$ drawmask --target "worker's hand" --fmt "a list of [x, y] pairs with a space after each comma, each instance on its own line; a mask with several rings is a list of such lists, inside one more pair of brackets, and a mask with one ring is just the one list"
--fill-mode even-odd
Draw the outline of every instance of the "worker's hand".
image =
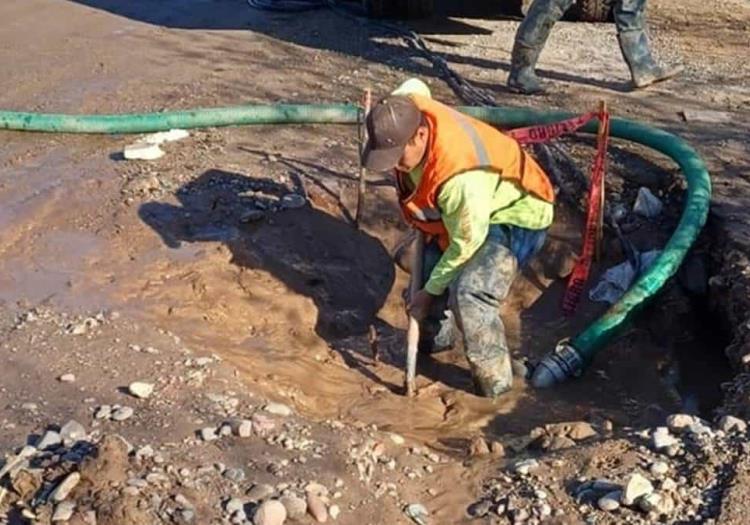
[[420, 322], [426, 318], [429, 312], [433, 297], [433, 296], [423, 289], [417, 292], [409, 304], [407, 309], [410, 315], [415, 319]]

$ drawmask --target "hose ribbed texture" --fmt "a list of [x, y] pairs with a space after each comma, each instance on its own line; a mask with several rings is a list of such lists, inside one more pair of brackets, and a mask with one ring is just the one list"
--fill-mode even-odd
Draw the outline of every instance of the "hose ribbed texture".
[[[710, 178], [703, 160], [688, 144], [673, 134], [631, 120], [612, 118], [611, 123], [611, 136], [641, 144], [670, 157], [680, 166], [688, 185], [682, 216], [677, 228], [656, 261], [634, 284], [627, 293], [602, 316], [569, 342], [587, 363], [624, 326], [633, 315], [655, 295], [676, 272], [707, 219], [711, 194]], [[85, 115], [81, 116], [11, 112], [0, 112], [0, 129], [49, 132], [84, 133], [145, 133], [180, 128], [184, 129], [259, 124], [318, 124], [325, 123], [352, 124], [358, 121], [360, 108], [350, 105], [279, 105], [242, 106], [170, 112], [122, 115]], [[480, 119], [506, 129], [554, 122], [572, 117], [572, 113], [517, 108], [478, 107], [460, 107], [459, 110]], [[594, 121], [583, 128], [583, 132], [596, 133], [598, 123]]]

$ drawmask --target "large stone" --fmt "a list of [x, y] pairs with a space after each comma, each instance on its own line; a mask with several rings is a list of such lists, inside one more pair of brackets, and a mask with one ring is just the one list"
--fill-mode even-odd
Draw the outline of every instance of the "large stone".
[[41, 471], [32, 469], [29, 470], [21, 469], [11, 478], [11, 487], [19, 496], [21, 500], [23, 500], [37, 492], [42, 485], [43, 480], [42, 479]]
[[743, 420], [733, 416], [729, 415], [725, 415], [719, 420], [718, 425], [719, 429], [727, 433], [733, 432], [734, 431], [742, 433], [746, 432], [747, 428], [747, 423]]
[[661, 476], [665, 474], [669, 471], [669, 465], [665, 462], [661, 461], [657, 461], [652, 464], [650, 468], [650, 473], [656, 476]]
[[576, 442], [570, 438], [563, 436], [556, 435], [549, 438], [545, 439], [543, 443], [543, 447], [545, 450], [552, 451], [562, 450], [576, 446]]
[[329, 507], [328, 512], [330, 516], [333, 520], [337, 519], [341, 512], [341, 511], [339, 506], [334, 504]]
[[74, 502], [65, 501], [60, 503], [56, 505], [54, 513], [51, 519], [52, 523], [66, 522], [70, 520], [76, 507]]
[[643, 512], [649, 513], [656, 510], [660, 505], [662, 501], [662, 496], [657, 492], [652, 492], [652, 493], [645, 495], [638, 499], [638, 506]]
[[687, 430], [693, 424], [698, 421], [696, 417], [686, 414], [674, 414], [667, 417], [667, 425], [669, 429], [675, 432], [682, 432]]
[[137, 381], [132, 383], [128, 386], [128, 390], [130, 394], [137, 398], [142, 399], [146, 399], [150, 397], [154, 389], [154, 385], [149, 383]]
[[637, 473], [633, 473], [626, 484], [622, 494], [621, 503], [627, 506], [631, 506], [640, 498], [654, 492], [654, 488], [651, 482], [643, 476]]
[[77, 472], [73, 472], [63, 479], [63, 481], [50, 493], [50, 499], [55, 502], [60, 502], [66, 499], [72, 490], [77, 486], [80, 481], [80, 474]]
[[251, 417], [251, 421], [253, 425], [254, 430], [258, 435], [263, 436], [269, 433], [275, 429], [276, 425], [274, 420], [265, 415], [256, 413]]
[[622, 491], [615, 491], [609, 493], [602, 497], [597, 501], [597, 505], [601, 510], [609, 512], [616, 510], [620, 507], [620, 500], [622, 495]]
[[679, 445], [680, 441], [670, 433], [668, 427], [658, 427], [653, 433], [652, 438], [653, 448], [657, 451], [664, 450], [675, 445]]
[[271, 402], [264, 406], [264, 411], [276, 415], [285, 417], [290, 416], [292, 412], [291, 408], [284, 404]]
[[469, 447], [469, 455], [472, 457], [484, 456], [490, 454], [490, 449], [487, 442], [483, 437], [479, 436], [475, 436], [471, 441]]
[[253, 517], [253, 525], [283, 525], [287, 517], [287, 512], [285, 506], [280, 501], [274, 500], [270, 500], [261, 504], [256, 511]]
[[225, 503], [224, 507], [226, 512], [231, 515], [236, 512], [244, 509], [244, 505], [243, 501], [238, 498], [231, 498]]
[[306, 492], [308, 513], [319, 523], [326, 523], [328, 519], [328, 512], [326, 506], [319, 496], [312, 492]]
[[519, 474], [526, 475], [538, 469], [540, 465], [538, 461], [534, 459], [527, 459], [517, 462], [514, 466], [514, 471]]
[[36, 445], [37, 448], [42, 451], [60, 446], [62, 443], [62, 437], [58, 432], [49, 430], [45, 433]]
[[590, 438], [598, 436], [598, 434], [590, 424], [586, 422], [580, 421], [578, 422], [570, 423], [570, 428], [567, 435], [570, 438], [576, 441], [584, 440]]
[[215, 427], [205, 427], [199, 431], [200, 436], [202, 440], [207, 442], [212, 441], [218, 439], [217, 430]]
[[292, 520], [298, 520], [305, 516], [307, 512], [307, 502], [303, 499], [293, 495], [285, 496], [280, 499], [281, 503], [286, 507], [288, 518]]
[[118, 408], [112, 413], [111, 418], [112, 420], [120, 422], [124, 421], [130, 418], [134, 415], [134, 409], [127, 406], [123, 406]]
[[63, 441], [66, 445], [70, 445], [87, 437], [86, 429], [81, 424], [74, 420], [70, 420], [60, 429], [60, 435]]
[[275, 489], [271, 486], [266, 484], [256, 484], [246, 492], [248, 499], [251, 503], [257, 503], [271, 497], [275, 493]]

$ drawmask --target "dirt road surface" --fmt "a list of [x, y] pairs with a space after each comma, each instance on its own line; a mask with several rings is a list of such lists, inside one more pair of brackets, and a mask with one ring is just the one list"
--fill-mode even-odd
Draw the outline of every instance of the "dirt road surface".
[[[491, 10], [440, 5], [438, 16], [412, 25], [452, 67], [505, 105], [588, 111], [605, 99], [614, 114], [644, 121], [681, 135], [702, 154], [711, 172], [714, 193], [709, 223], [679, 277], [622, 337], [611, 344], [582, 378], [550, 391], [534, 392], [519, 377], [511, 393], [494, 403], [475, 397], [461, 349], [421, 359], [418, 397], [408, 402], [401, 394], [404, 316], [401, 295], [408, 277], [394, 266], [390, 252], [404, 232], [388, 178], [372, 173], [362, 232], [351, 226], [356, 199], [357, 133], [350, 126], [271, 126], [193, 130], [187, 139], [165, 145], [166, 156], [154, 161], [125, 161], [121, 153], [135, 136], [74, 136], [3, 131], [0, 143], [0, 358], [0, 446], [7, 467], [23, 445], [36, 443], [51, 428], [54, 444], [0, 480], [0, 523], [47, 523], [72, 501], [70, 523], [153, 523], [263, 523], [274, 499], [285, 497], [285, 506], [308, 505], [339, 523], [412, 523], [417, 503], [429, 512], [429, 523], [743, 523], [750, 482], [744, 428], [718, 416], [750, 417], [748, 284], [750, 280], [750, 67], [744, 58], [750, 45], [750, 6], [742, 0], [657, 2], [648, 7], [654, 47], [661, 59], [686, 67], [680, 79], [630, 93], [612, 24], [558, 24], [540, 60], [540, 74], [551, 89], [544, 97], [523, 98], [504, 90], [516, 21]], [[410, 76], [422, 77], [442, 101], [460, 102], [425, 60], [377, 27], [326, 9], [297, 14], [256, 11], [240, 0], [7, 0], [0, 5], [0, 109], [68, 113], [122, 113], [259, 103], [357, 102], [368, 86], [379, 97]], [[581, 213], [562, 204], [545, 252], [518, 281], [503, 313], [515, 356], [537, 359], [604, 311], [603, 304], [585, 301], [575, 319], [566, 322], [558, 311], [567, 268], [580, 245]], [[628, 235], [642, 251], [661, 247], [678, 221], [683, 188], [674, 164], [643, 149], [616, 140], [612, 148], [610, 200], [630, 208], [639, 188], [646, 185], [664, 200], [667, 210], [657, 222], [633, 218]], [[651, 500], [608, 511], [598, 498], [617, 490], [635, 490], [635, 472], [653, 480]], [[669, 422], [670, 447], [655, 444], [667, 415], [682, 411], [701, 416], [711, 424]], [[584, 172], [591, 159], [591, 141], [572, 138], [564, 143]], [[610, 241], [595, 274], [624, 259], [615, 241]], [[81, 478], [66, 499], [49, 493], [73, 471]], [[153, 385], [154, 393], [139, 398], [128, 389], [134, 381]], [[372, 359], [371, 333], [376, 333], [380, 361]], [[62, 427], [72, 419], [85, 427], [77, 433]]]

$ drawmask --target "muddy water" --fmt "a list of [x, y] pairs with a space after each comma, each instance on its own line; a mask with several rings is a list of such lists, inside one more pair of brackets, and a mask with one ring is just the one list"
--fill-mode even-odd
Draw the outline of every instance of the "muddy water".
[[[393, 239], [392, 228], [359, 233], [346, 223], [314, 208], [284, 211], [261, 223], [244, 223], [238, 219], [247, 206], [244, 188], [248, 178], [222, 175], [223, 180], [199, 181], [177, 192], [177, 201], [152, 199], [135, 209], [122, 208], [113, 213], [126, 235], [92, 234], [93, 225], [74, 230], [85, 204], [86, 184], [70, 182], [63, 173], [58, 182], [35, 180], [33, 170], [23, 173], [29, 182], [5, 195], [0, 300], [52, 301], [68, 307], [112, 307], [170, 330], [196, 352], [217, 354], [235, 365], [253, 387], [272, 397], [286, 400], [314, 419], [336, 418], [356, 423], [375, 424], [450, 452], [463, 453], [466, 439], [478, 433], [499, 437], [525, 434], [536, 425], [599, 415], [628, 425], [650, 406], [673, 410], [677, 402], [659, 375], [655, 363], [664, 357], [651, 338], [628, 337], [613, 345], [584, 377], [549, 391], [533, 391], [518, 379], [512, 392], [493, 402], [474, 396], [461, 348], [432, 357], [420, 357], [417, 399], [405, 399], [402, 394], [404, 317], [401, 296], [407, 276], [395, 270], [382, 238]], [[563, 321], [559, 308], [564, 283], [554, 275], [565, 258], [556, 255], [576, 250], [580, 225], [575, 217], [561, 212], [548, 242], [548, 251], [518, 280], [503, 312], [510, 345], [517, 357], [539, 358], [561, 339], [575, 334], [602, 311], [601, 305], [584, 303], [573, 321]], [[372, 324], [378, 333], [380, 361], [374, 361], [366, 333]]]
[[[269, 224], [237, 226], [229, 235], [219, 235], [216, 217], [202, 217], [183, 200], [182, 211], [189, 210], [189, 228], [175, 209], [147, 207], [140, 215], [162, 236], [177, 241], [171, 250], [153, 239], [139, 258], [137, 277], [120, 281], [118, 302], [172, 330], [192, 349], [217, 354], [237, 366], [249, 381], [271, 396], [289, 400], [308, 416], [374, 424], [447, 450], [463, 451], [465, 439], [480, 432], [493, 437], [523, 434], [540, 424], [601, 416], [629, 425], [648, 405], [657, 405], [665, 411], [675, 410], [675, 400], [657, 374], [653, 345], [615, 345], [583, 378], [549, 391], [534, 391], [517, 379], [513, 391], [494, 402], [474, 396], [467, 367], [460, 348], [432, 357], [420, 357], [417, 399], [402, 397], [403, 319], [401, 293], [408, 277], [394, 270], [387, 251], [373, 235], [361, 234], [315, 210], [286, 211], [276, 216]], [[559, 307], [563, 290], [562, 280], [550, 278], [550, 269], [539, 262], [519, 278], [503, 312], [512, 349], [516, 355], [538, 358], [553, 348], [558, 340], [575, 334], [604, 309], [600, 305], [585, 302], [572, 322], [563, 320]], [[561, 214], [548, 243], [550, 251], [540, 261], [555, 259], [550, 252], [570, 252], [576, 245], [579, 225], [574, 217]], [[378, 331], [380, 362], [374, 361], [366, 332], [371, 323]]]

